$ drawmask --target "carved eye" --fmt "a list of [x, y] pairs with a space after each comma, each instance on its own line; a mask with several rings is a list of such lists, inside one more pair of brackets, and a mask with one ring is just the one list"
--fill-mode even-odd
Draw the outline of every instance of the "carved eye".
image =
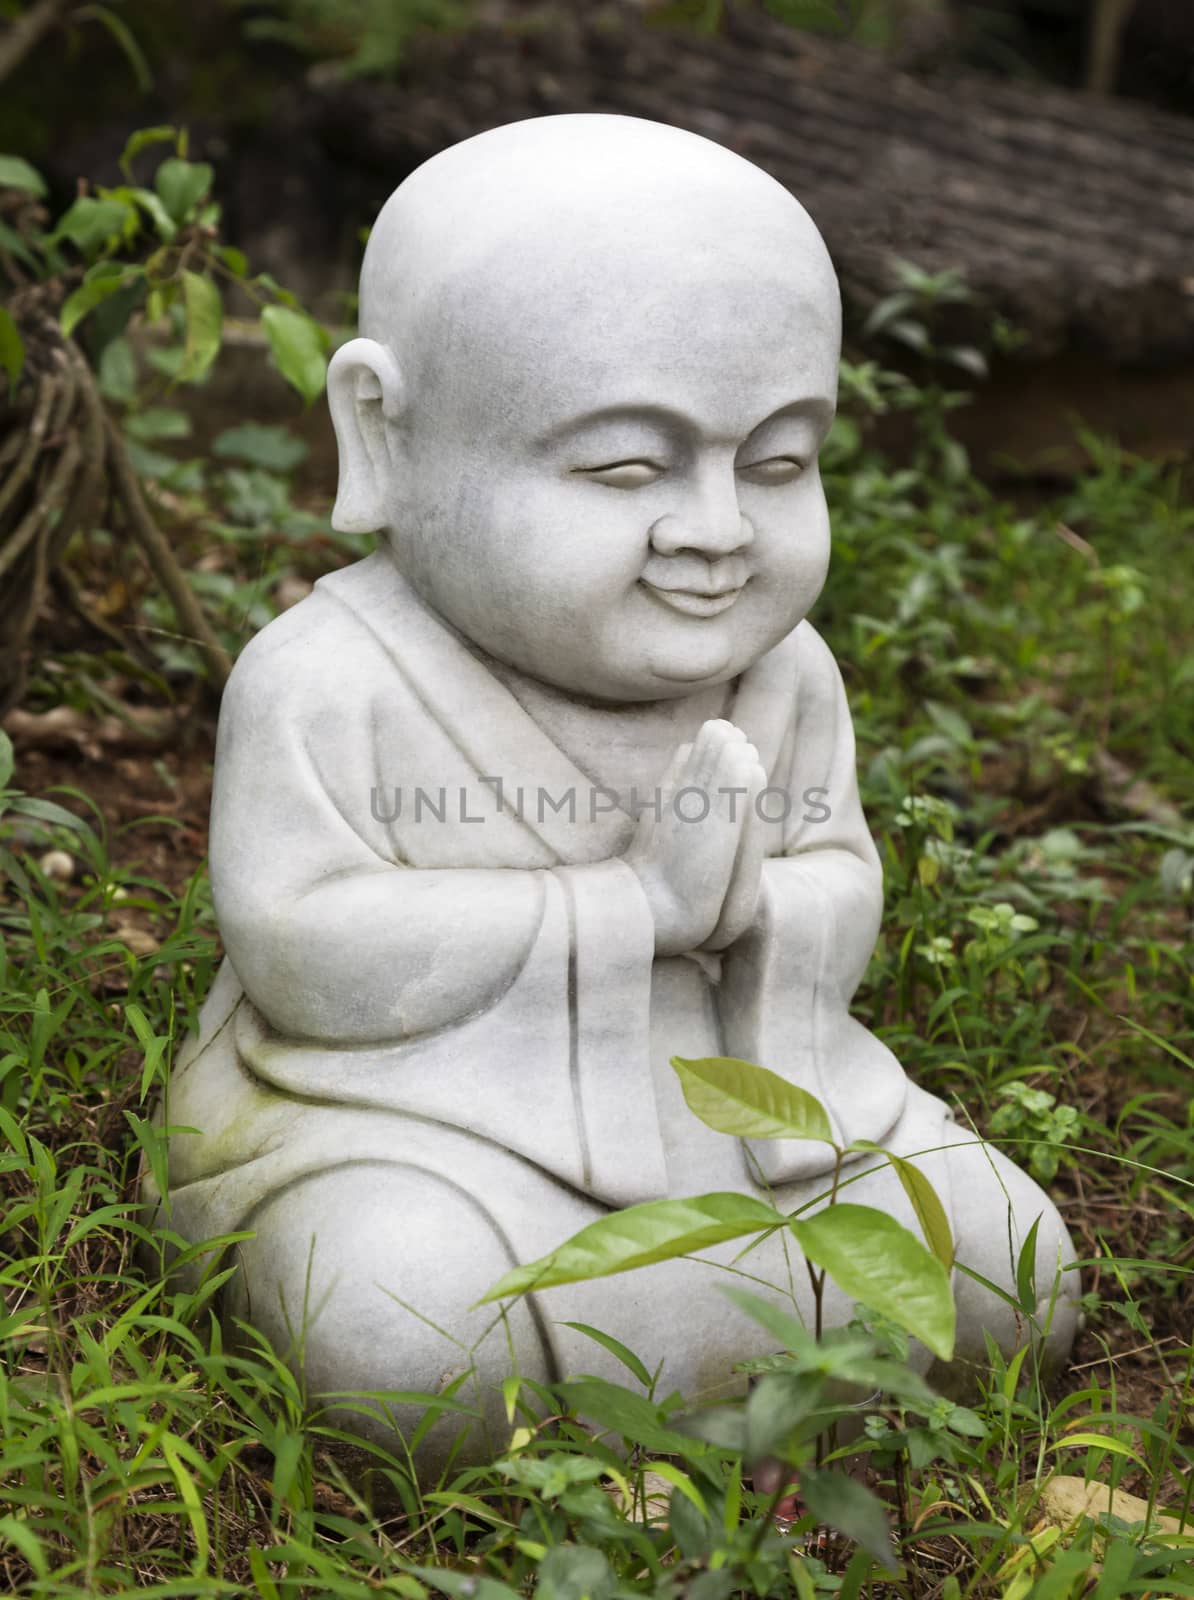
[[804, 463], [794, 457], [781, 456], [742, 465], [737, 470], [739, 474], [758, 484], [771, 486], [787, 484], [798, 478], [804, 470]]
[[657, 463], [642, 459], [632, 459], [579, 470], [583, 476], [607, 486], [623, 489], [635, 489], [655, 482], [663, 473], [665, 469]]

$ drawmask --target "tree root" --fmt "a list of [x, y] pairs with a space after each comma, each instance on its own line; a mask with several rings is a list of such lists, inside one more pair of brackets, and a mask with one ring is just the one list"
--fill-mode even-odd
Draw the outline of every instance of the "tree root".
[[[12, 408], [4, 419], [10, 432], [0, 445], [0, 470], [8, 468], [0, 484], [0, 717], [15, 704], [23, 690], [29, 642], [37, 619], [74, 533], [92, 526], [107, 500], [119, 509], [122, 521], [142, 549], [157, 582], [174, 609], [184, 636], [198, 648], [207, 678], [220, 690], [232, 665], [168, 541], [152, 515], [116, 424], [107, 413], [86, 360], [74, 342], [62, 337], [55, 321], [34, 309], [31, 330], [43, 347], [37, 367], [27, 374], [32, 403]], [[120, 638], [115, 629], [105, 626], [106, 636]]]

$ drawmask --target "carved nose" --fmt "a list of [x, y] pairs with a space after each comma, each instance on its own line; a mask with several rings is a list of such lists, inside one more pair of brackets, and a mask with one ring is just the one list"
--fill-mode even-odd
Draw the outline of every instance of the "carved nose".
[[650, 529], [651, 544], [659, 555], [672, 556], [690, 552], [710, 560], [731, 554], [747, 546], [753, 541], [754, 529], [748, 518], [735, 505], [722, 514], [698, 515], [665, 514]]

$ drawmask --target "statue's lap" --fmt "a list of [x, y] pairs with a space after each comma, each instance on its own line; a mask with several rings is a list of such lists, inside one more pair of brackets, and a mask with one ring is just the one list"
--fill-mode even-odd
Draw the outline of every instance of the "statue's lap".
[[[372, 1139], [368, 1156], [297, 1175], [260, 1203], [241, 1225], [256, 1235], [238, 1247], [241, 1269], [230, 1293], [229, 1311], [252, 1322], [294, 1360], [300, 1355], [311, 1393], [439, 1392], [471, 1369], [461, 1394], [478, 1404], [491, 1434], [475, 1433], [478, 1454], [505, 1437], [498, 1386], [513, 1368], [541, 1382], [593, 1371], [615, 1381], [632, 1381], [614, 1357], [568, 1323], [594, 1326], [627, 1344], [652, 1371], [662, 1363], [659, 1393], [679, 1389], [691, 1400], [741, 1392], [736, 1362], [773, 1351], [774, 1341], [719, 1290], [732, 1283], [796, 1305], [811, 1324], [812, 1302], [806, 1267], [788, 1236], [778, 1234], [742, 1256], [747, 1241], [730, 1241], [701, 1255], [584, 1283], [562, 1285], [498, 1309], [475, 1302], [512, 1265], [538, 1258], [608, 1209], [513, 1154], [459, 1131], [387, 1119], [385, 1155]], [[1063, 1226], [1049, 1200], [1009, 1162], [947, 1120], [941, 1103], [913, 1088], [908, 1109], [891, 1142], [897, 1153], [915, 1156], [950, 1210], [961, 1259], [998, 1283], [1016, 1281], [1007, 1220], [1009, 1198], [1016, 1218], [1045, 1211], [1037, 1253], [1042, 1289], [1059, 1247], [1072, 1260]], [[915, 1229], [911, 1208], [890, 1166], [865, 1162], [848, 1168], [843, 1198], [879, 1207]], [[968, 1311], [968, 1279], [958, 1274], [960, 1352], [981, 1360], [984, 1327], [1007, 1349], [1025, 1336], [1009, 1313], [1002, 1325], [987, 1295], [977, 1316]], [[772, 1198], [785, 1212], [816, 1201], [825, 1191], [825, 1178], [778, 1188]], [[854, 1313], [850, 1301], [828, 1285], [826, 1324], [841, 1325]], [[400, 1425], [409, 1429], [420, 1409], [407, 1405], [394, 1411]], [[931, 1364], [927, 1350], [912, 1355], [923, 1371]], [[1059, 1335], [1068, 1329], [1068, 1301], [1058, 1321]], [[365, 1430], [387, 1437], [387, 1426]]]

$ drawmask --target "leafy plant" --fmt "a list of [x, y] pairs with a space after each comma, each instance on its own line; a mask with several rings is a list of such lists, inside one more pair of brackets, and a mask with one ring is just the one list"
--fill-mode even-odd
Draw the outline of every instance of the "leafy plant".
[[277, 39], [302, 52], [335, 63], [340, 71], [349, 76], [390, 74], [400, 64], [411, 41], [423, 31], [459, 30], [470, 22], [474, 10], [472, 0], [265, 0], [230, 0], [233, 5], [255, 12], [244, 22], [245, 34], [252, 39]]
[[[138, 475], [159, 476], [163, 459], [156, 445], [187, 433], [188, 419], [174, 408], [138, 403], [136, 361], [124, 331], [133, 323], [139, 336], [166, 333], [149, 354], [171, 385], [204, 382], [222, 346], [225, 289], [234, 289], [255, 304], [275, 365], [309, 404], [322, 390], [331, 336], [266, 274], [250, 275], [242, 253], [218, 241], [219, 208], [210, 198], [212, 168], [186, 159], [186, 133], [158, 126], [132, 135], [120, 161], [127, 183], [80, 193], [48, 230], [40, 203], [46, 187], [38, 174], [18, 157], [0, 157], [0, 179], [24, 198], [14, 226], [0, 223], [0, 249], [11, 292], [0, 314], [0, 364], [7, 375], [11, 406], [5, 452], [14, 459], [0, 510], [0, 572], [9, 572], [9, 589], [0, 608], [0, 709], [14, 703], [24, 686], [28, 643], [51, 580], [75, 535], [91, 533], [103, 503], [115, 501], [204, 668], [219, 683], [226, 677], [230, 660], [157, 523]], [[143, 151], [166, 143], [175, 151], [158, 164], [151, 188], [135, 182], [132, 164]], [[104, 403], [110, 398], [127, 403], [126, 432], [116, 426]], [[90, 360], [74, 336], [85, 334]]]

